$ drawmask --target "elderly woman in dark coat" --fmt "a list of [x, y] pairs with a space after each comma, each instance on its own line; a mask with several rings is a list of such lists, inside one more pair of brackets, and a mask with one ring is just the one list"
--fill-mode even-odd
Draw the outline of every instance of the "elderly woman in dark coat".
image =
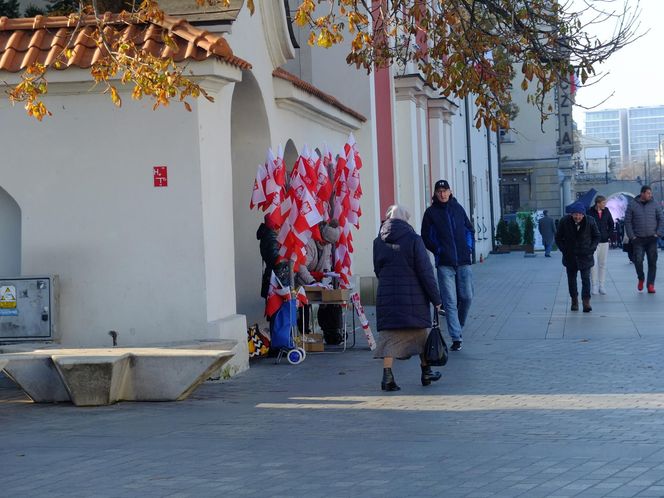
[[373, 251], [374, 271], [378, 279], [377, 302], [377, 328], [379, 332], [379, 338], [374, 357], [383, 359], [383, 376], [381, 388], [386, 391], [396, 391], [401, 388], [396, 384], [392, 371], [393, 358], [407, 359], [414, 355], [420, 355], [421, 363], [421, 381], [424, 386], [440, 379], [441, 374], [430, 369], [423, 355], [429, 329], [432, 325], [431, 303], [439, 309], [442, 302], [431, 264], [422, 239], [408, 222], [410, 216], [407, 210], [400, 206], [394, 205], [387, 209], [386, 220], [381, 227], [379, 237], [375, 238]]

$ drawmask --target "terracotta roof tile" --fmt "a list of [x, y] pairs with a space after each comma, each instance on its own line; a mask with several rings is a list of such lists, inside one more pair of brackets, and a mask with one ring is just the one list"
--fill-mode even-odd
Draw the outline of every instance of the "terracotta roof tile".
[[[201, 61], [211, 57], [217, 57], [227, 63], [242, 69], [251, 69], [251, 64], [240, 58], [235, 56], [227, 42], [223, 37], [195, 27], [183, 20], [167, 16], [160, 22], [141, 23], [129, 21], [121, 15], [106, 13], [102, 18], [120, 32], [121, 39], [133, 41], [136, 45], [157, 56], [173, 57], [174, 61], [194, 60]], [[77, 21], [73, 17], [57, 16], [51, 17], [37, 16], [33, 18], [11, 19], [5, 17], [0, 17], [0, 70], [11, 72], [18, 72], [37, 62], [48, 65], [56, 60], [72, 36]], [[104, 55], [104, 50], [96, 45], [94, 34], [97, 27], [94, 16], [86, 16], [80, 20], [83, 26], [76, 35], [71, 47], [72, 53], [62, 68], [71, 67], [88, 68]], [[177, 51], [166, 45], [163, 40], [163, 32], [168, 32], [177, 45]], [[111, 27], [106, 27], [107, 35], [112, 33]]]
[[290, 82], [295, 86], [310, 94], [315, 96], [331, 105], [348, 114], [363, 122], [367, 122], [367, 117], [344, 105], [333, 96], [324, 92], [316, 87], [281, 68], [276, 68], [272, 74], [273, 76]]

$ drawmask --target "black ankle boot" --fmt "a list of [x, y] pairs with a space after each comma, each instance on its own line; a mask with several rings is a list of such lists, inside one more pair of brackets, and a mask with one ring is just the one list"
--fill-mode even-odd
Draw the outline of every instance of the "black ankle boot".
[[578, 297], [572, 297], [571, 300], [571, 311], [578, 311], [579, 309]]
[[443, 376], [439, 371], [433, 372], [430, 366], [421, 366], [421, 372], [422, 370], [421, 378], [421, 382], [423, 386], [430, 385], [432, 381], [434, 382], [439, 380]]
[[383, 376], [381, 384], [381, 389], [384, 391], [397, 391], [401, 389], [395, 382], [393, 374], [391, 368], [383, 368]]

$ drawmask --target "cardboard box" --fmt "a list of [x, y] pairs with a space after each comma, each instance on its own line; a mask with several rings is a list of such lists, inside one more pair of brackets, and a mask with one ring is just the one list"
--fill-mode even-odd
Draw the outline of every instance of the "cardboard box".
[[347, 289], [323, 289], [322, 296], [322, 302], [348, 301], [350, 296], [350, 291]]
[[312, 334], [304, 334], [304, 348], [306, 352], [324, 352], [324, 339], [323, 334], [317, 333]]
[[323, 288], [316, 286], [309, 286], [305, 285], [304, 287], [307, 298], [311, 301], [315, 301], [319, 302], [323, 300], [322, 295]]

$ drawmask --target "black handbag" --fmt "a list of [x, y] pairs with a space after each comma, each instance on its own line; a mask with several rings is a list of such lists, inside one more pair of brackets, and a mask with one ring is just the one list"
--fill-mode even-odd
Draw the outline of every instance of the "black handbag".
[[430, 331], [425, 346], [425, 358], [429, 366], [443, 366], [447, 363], [449, 355], [448, 347], [442, 335], [438, 321], [438, 311], [434, 308], [434, 313], [433, 326]]

